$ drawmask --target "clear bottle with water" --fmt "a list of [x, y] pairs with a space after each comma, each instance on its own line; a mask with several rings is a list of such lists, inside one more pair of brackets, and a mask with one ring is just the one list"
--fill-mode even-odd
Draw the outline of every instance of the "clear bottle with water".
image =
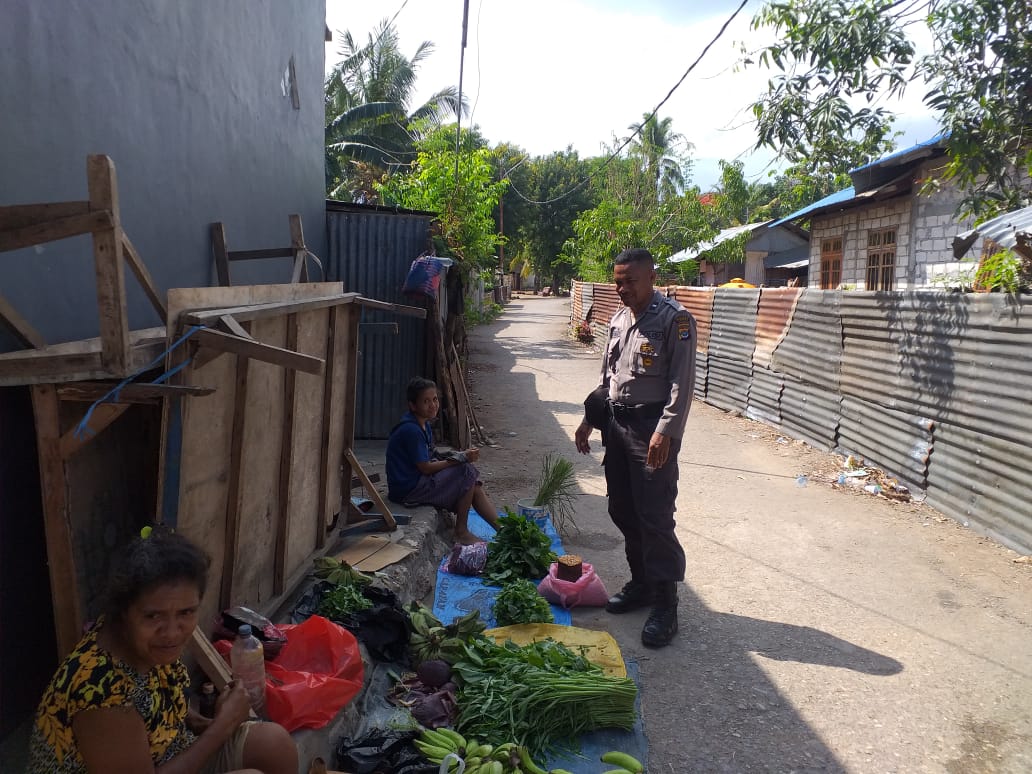
[[261, 641], [253, 635], [251, 625], [244, 624], [239, 627], [237, 636], [231, 648], [230, 655], [231, 667], [235, 677], [241, 680], [248, 694], [253, 709], [261, 716], [264, 707], [265, 697], [265, 671], [264, 650]]

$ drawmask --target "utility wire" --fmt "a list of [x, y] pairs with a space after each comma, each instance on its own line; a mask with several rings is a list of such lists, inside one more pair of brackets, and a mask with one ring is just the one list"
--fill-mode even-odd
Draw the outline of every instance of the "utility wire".
[[706, 55], [709, 50], [722, 36], [728, 27], [750, 0], [742, 0], [738, 7], [724, 23], [715, 36], [709, 41], [700, 54], [666, 95], [646, 117], [634, 132], [622, 142], [594, 172], [583, 179], [567, 191], [553, 198], [541, 201], [529, 199], [510, 183], [510, 189], [520, 198], [529, 204], [542, 205], [550, 204], [561, 200], [571, 195], [586, 185], [605, 170], [634, 139], [642, 132], [650, 120], [654, 119], [658, 112]]

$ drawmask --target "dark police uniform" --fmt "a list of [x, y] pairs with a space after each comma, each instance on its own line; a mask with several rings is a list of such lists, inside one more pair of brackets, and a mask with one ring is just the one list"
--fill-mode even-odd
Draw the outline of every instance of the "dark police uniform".
[[[630, 308], [624, 307], [612, 317], [599, 386], [608, 387], [610, 416], [605, 435], [606, 452], [604, 461], [611, 518], [624, 536], [627, 559], [633, 579], [650, 583], [684, 581], [685, 555], [675, 533], [674, 513], [678, 474], [677, 457], [694, 390], [696, 339], [696, 321], [680, 303], [655, 291], [647, 310], [636, 320]], [[659, 470], [646, 467], [647, 450], [654, 431], [671, 437], [668, 460]]]

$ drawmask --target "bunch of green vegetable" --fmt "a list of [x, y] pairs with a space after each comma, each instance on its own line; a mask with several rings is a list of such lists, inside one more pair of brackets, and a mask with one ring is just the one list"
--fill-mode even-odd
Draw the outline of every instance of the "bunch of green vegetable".
[[328, 619], [336, 621], [342, 621], [357, 612], [371, 607], [372, 603], [362, 592], [362, 587], [353, 583], [343, 583], [335, 585], [322, 596], [318, 608], [318, 614]]
[[551, 549], [551, 541], [545, 533], [530, 520], [507, 509], [499, 519], [499, 524], [495, 534], [488, 546], [488, 554], [483, 576], [484, 582], [494, 585], [502, 585], [523, 578], [538, 580], [546, 575], [550, 565], [557, 557]]
[[465, 657], [453, 665], [460, 686], [458, 727], [461, 733], [496, 745], [511, 741], [526, 747], [536, 759], [547, 757], [547, 753], [584, 732], [606, 727], [632, 729], [636, 718], [635, 707], [637, 689], [632, 679], [609, 676], [583, 656], [550, 639], [520, 647], [510, 642], [500, 645], [481, 637], [467, 644]]
[[494, 601], [492, 612], [498, 626], [532, 623], [554, 623], [554, 618], [549, 603], [538, 592], [536, 585], [528, 579], [521, 579], [505, 584]]

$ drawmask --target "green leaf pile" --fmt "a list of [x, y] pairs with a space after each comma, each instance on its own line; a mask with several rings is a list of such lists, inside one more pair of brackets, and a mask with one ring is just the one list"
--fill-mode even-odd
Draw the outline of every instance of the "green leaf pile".
[[554, 623], [554, 617], [547, 601], [538, 592], [536, 585], [531, 580], [521, 579], [506, 584], [496, 597], [492, 612], [498, 626], [532, 623]]
[[488, 547], [488, 555], [483, 577], [487, 584], [503, 586], [515, 580], [524, 579], [539, 580], [547, 574], [550, 564], [558, 558], [551, 548], [551, 541], [545, 533], [531, 521], [508, 510], [500, 517], [498, 528]]

